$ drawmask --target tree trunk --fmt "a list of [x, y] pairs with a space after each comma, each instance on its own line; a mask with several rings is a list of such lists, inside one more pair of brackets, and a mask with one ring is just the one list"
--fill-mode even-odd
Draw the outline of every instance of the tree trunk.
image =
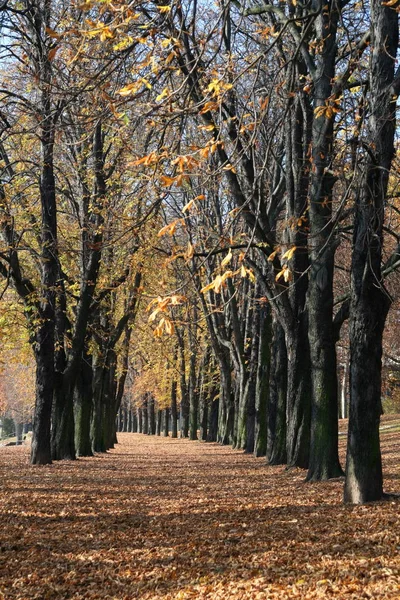
[[396, 98], [400, 91], [400, 73], [394, 74], [395, 59], [399, 40], [398, 26], [399, 14], [390, 6], [386, 6], [379, 0], [371, 0], [371, 15], [370, 120], [370, 151], [366, 160], [365, 184], [356, 200], [351, 276], [350, 322], [349, 326], [350, 348], [350, 408], [344, 501], [358, 504], [382, 499], [383, 495], [383, 483], [379, 433], [381, 402], [382, 337], [386, 318], [390, 305], [390, 297], [383, 285], [381, 268], [384, 213], [389, 175], [394, 154], [394, 139], [396, 128]]
[[76, 458], [75, 447], [75, 434], [73, 404], [73, 389], [60, 372], [55, 372], [55, 382], [53, 406], [52, 417], [52, 456], [53, 460], [73, 460]]
[[145, 436], [149, 434], [149, 423], [148, 406], [148, 402], [147, 395], [142, 406], [142, 432]]
[[199, 397], [200, 428], [200, 441], [207, 441], [208, 420], [209, 400], [209, 393], [207, 377], [209, 372], [209, 349], [207, 349], [205, 354], [204, 361], [202, 366], [200, 386]]
[[271, 368], [269, 382], [268, 423], [267, 446], [267, 459], [269, 464], [274, 465], [287, 464], [286, 439], [286, 419], [287, 387], [287, 371], [288, 365], [284, 330], [278, 321], [274, 319], [272, 327], [273, 331], [273, 339], [271, 353]]
[[197, 386], [196, 375], [196, 355], [192, 349], [190, 360], [189, 396], [189, 440], [197, 440], [198, 438], [197, 434], [198, 426], [199, 398], [199, 391]]
[[310, 368], [310, 358], [305, 315], [303, 314], [300, 323], [291, 333], [286, 332], [286, 343], [288, 358], [287, 408], [287, 416], [286, 421], [287, 425], [286, 438], [287, 466], [292, 467], [308, 468], [309, 464], [311, 409]]
[[106, 444], [104, 423], [105, 417], [105, 410], [103, 402], [103, 367], [99, 358], [100, 357], [94, 357], [93, 364], [93, 408], [91, 424], [91, 443], [93, 452], [98, 452], [102, 453], [107, 451]]
[[[41, 255], [40, 323], [35, 340], [36, 374], [36, 394], [31, 457], [31, 464], [51, 464], [51, 437], [50, 428], [55, 381], [54, 365], [55, 359], [55, 313], [57, 281], [59, 272], [58, 263], [56, 189], [54, 173], [54, 118], [51, 95], [52, 91], [52, 65], [46, 53], [46, 49], [42, 47], [43, 53], [42, 58], [37, 65], [41, 97], [41, 163], [40, 186], [41, 217], [42, 221], [41, 232], [41, 240], [42, 244]], [[42, 29], [50, 18], [49, 11], [35, 11], [38, 30], [35, 33], [39, 42]]]
[[218, 434], [217, 441], [222, 445], [232, 444], [233, 440], [234, 412], [234, 401], [232, 392], [231, 369], [229, 360], [219, 360], [220, 368], [220, 390], [219, 403], [218, 426]]
[[341, 381], [341, 405], [340, 418], [345, 419], [348, 417], [347, 395], [348, 379], [348, 375], [349, 363], [346, 354], [346, 356], [343, 368], [343, 373]]
[[156, 422], [155, 435], [159, 436], [161, 435], [162, 423], [162, 410], [158, 409], [156, 415]]
[[169, 428], [170, 414], [170, 410], [168, 407], [164, 409], [164, 436], [167, 437], [169, 436]]
[[138, 418], [137, 413], [133, 408], [132, 411], [132, 432], [134, 433], [138, 433]]
[[[254, 348], [254, 355], [252, 355], [252, 371], [254, 368], [254, 374], [250, 376], [250, 380], [255, 382], [255, 390], [251, 386], [250, 394], [255, 396], [255, 410], [254, 433], [253, 450], [251, 450], [251, 438], [250, 436], [248, 451], [254, 451], [255, 456], [265, 456], [267, 447], [267, 417], [269, 390], [268, 382], [269, 378], [271, 354], [271, 313], [269, 307], [265, 306], [258, 309], [259, 315], [257, 325], [259, 332], [259, 342]], [[247, 431], [251, 431], [250, 424]]]
[[156, 427], [155, 408], [155, 404], [154, 397], [150, 394], [148, 401], [148, 409], [149, 419], [148, 434], [151, 435], [155, 435], [156, 431]]
[[210, 401], [210, 407], [208, 413], [209, 413], [207, 431], [208, 429], [207, 438], [207, 442], [216, 442], [218, 435], [218, 428], [219, 408], [219, 404], [220, 400], [219, 397], [214, 395], [214, 399]]
[[90, 428], [92, 409], [92, 370], [91, 357], [86, 354], [82, 357], [81, 366], [81, 370], [76, 381], [74, 393], [74, 408], [75, 430], [75, 447], [77, 456], [93, 456], [90, 435]]
[[36, 336], [37, 344], [37, 348], [35, 352], [36, 358], [36, 388], [35, 411], [33, 422], [33, 433], [31, 451], [31, 463], [36, 464], [43, 465], [51, 463], [51, 422], [52, 406], [54, 390], [54, 321], [52, 322], [47, 320], [42, 323]]
[[[310, 237], [309, 242], [310, 273], [308, 287], [308, 331], [311, 365], [312, 410], [311, 421], [310, 459], [307, 480], [311, 481], [324, 480], [337, 477], [343, 474], [338, 457], [338, 399], [336, 354], [333, 327], [333, 288], [334, 258], [336, 245], [333, 233], [332, 206], [332, 193], [335, 179], [329, 168], [332, 160], [332, 146], [334, 115], [328, 116], [324, 114], [318, 116], [314, 114], [312, 129], [312, 167], [309, 212]], [[316, 55], [317, 71], [314, 84], [315, 106], [324, 108], [331, 98], [335, 74], [335, 66], [337, 50], [336, 39], [337, 27], [340, 15], [338, 5], [334, 4], [329, 12], [321, 11], [315, 21], [316, 37], [322, 40], [324, 50]]]
[[177, 410], [177, 384], [176, 380], [173, 380], [171, 390], [171, 438], [177, 438], [178, 436]]
[[[185, 344], [183, 331], [176, 330], [176, 334], [178, 343], [179, 357], [180, 389], [180, 396], [181, 400], [180, 405], [180, 434], [181, 438], [185, 438], [189, 436], [189, 408], [190, 406], [188, 386], [186, 378]], [[175, 357], [174, 364], [176, 361]]]

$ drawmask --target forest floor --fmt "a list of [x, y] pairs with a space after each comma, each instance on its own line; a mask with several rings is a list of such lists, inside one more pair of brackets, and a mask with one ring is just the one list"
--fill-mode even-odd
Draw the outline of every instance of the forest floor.
[[[296, 598], [400, 598], [400, 535], [399, 500], [363, 506], [343, 506], [342, 501], [343, 481], [315, 484], [304, 484], [304, 471], [265, 466], [265, 461], [219, 445], [132, 434], [119, 434], [120, 444], [107, 454], [71, 462], [60, 462], [46, 467], [30, 467], [28, 447], [6, 447], [0, 449], [0, 600], [98, 599], [195, 599], [254, 600]], [[386, 491], [400, 491], [400, 447], [398, 430], [381, 432]], [[400, 423], [387, 418], [384, 426]], [[340, 443], [343, 456], [345, 436], [341, 436]]]

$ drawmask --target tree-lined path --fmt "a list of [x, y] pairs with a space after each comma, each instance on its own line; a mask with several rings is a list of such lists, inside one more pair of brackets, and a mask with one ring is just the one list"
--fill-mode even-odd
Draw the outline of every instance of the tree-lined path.
[[[312, 484], [304, 484], [304, 471], [266, 466], [265, 461], [222, 446], [136, 434], [120, 434], [120, 442], [114, 451], [94, 457], [33, 468], [29, 464], [29, 450], [25, 447], [0, 448], [0, 598], [5, 600], [52, 599], [167, 599], [206, 598], [210, 599], [319, 598], [400, 598], [400, 528], [397, 502], [376, 503], [368, 506], [341, 505], [343, 481]], [[397, 430], [395, 426], [382, 431], [382, 447], [387, 490], [396, 489], [400, 475]], [[345, 436], [340, 436], [342, 454]]]

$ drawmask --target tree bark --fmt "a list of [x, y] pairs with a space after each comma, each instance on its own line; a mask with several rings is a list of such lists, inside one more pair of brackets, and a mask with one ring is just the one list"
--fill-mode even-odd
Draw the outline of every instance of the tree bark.
[[171, 438], [178, 438], [177, 410], [177, 381], [174, 379], [172, 383], [171, 390]]
[[272, 465], [286, 464], [287, 460], [286, 441], [286, 413], [287, 391], [287, 373], [288, 365], [284, 330], [278, 321], [274, 319], [272, 324], [273, 338], [271, 352], [271, 366], [269, 382], [268, 418], [267, 449], [267, 462]]
[[[252, 363], [251, 368], [254, 369], [254, 375], [250, 375], [250, 381], [255, 380], [255, 389], [251, 388], [250, 395], [255, 395], [255, 403], [254, 407], [255, 413], [253, 450], [251, 450], [251, 435], [248, 442], [249, 444], [248, 451], [254, 451], [255, 456], [265, 456], [267, 447], [267, 416], [269, 392], [269, 387], [268, 382], [269, 378], [271, 354], [271, 314], [270, 307], [263, 306], [258, 309], [259, 316], [257, 326], [259, 333], [259, 343], [254, 346], [254, 354], [252, 354]], [[248, 424], [248, 433], [252, 427]], [[251, 411], [251, 401], [249, 401], [250, 406], [248, 410]]]
[[399, 14], [391, 7], [386, 6], [379, 0], [371, 0], [370, 120], [370, 150], [366, 159], [365, 183], [356, 200], [351, 275], [350, 324], [349, 330], [350, 344], [350, 407], [344, 501], [358, 504], [383, 499], [383, 482], [379, 432], [381, 400], [382, 338], [386, 318], [390, 305], [390, 297], [383, 285], [381, 268], [384, 213], [389, 175], [394, 155], [394, 139], [396, 128], [396, 98], [400, 90], [400, 73], [394, 74], [395, 59], [399, 38], [398, 28]]
[[[338, 395], [336, 353], [333, 326], [333, 285], [335, 245], [332, 215], [332, 193], [335, 180], [329, 168], [331, 161], [334, 117], [334, 113], [329, 116], [325, 114], [320, 116], [314, 115], [312, 130], [312, 166], [309, 214], [310, 233], [309, 242], [310, 272], [307, 297], [308, 317], [308, 330], [311, 365], [311, 381], [312, 401], [311, 424], [310, 457], [307, 480], [314, 481], [335, 478], [343, 474], [338, 458]], [[338, 4], [334, 3], [329, 13], [322, 10], [316, 19], [315, 26], [317, 37], [323, 44], [323, 49], [316, 57], [316, 74], [314, 78], [315, 107], [324, 109], [329, 103], [335, 74], [335, 66], [337, 50], [336, 36], [339, 13]]]
[[287, 425], [286, 438], [287, 466], [291, 467], [295, 466], [307, 469], [309, 465], [310, 437], [311, 412], [310, 365], [310, 356], [307, 333], [306, 316], [303, 312], [297, 327], [288, 336], [286, 332], [286, 344], [288, 359], [287, 408], [287, 416], [286, 421]]
[[93, 456], [90, 435], [90, 428], [92, 409], [92, 363], [91, 358], [87, 353], [82, 357], [81, 366], [81, 370], [76, 381], [74, 393], [74, 409], [75, 431], [75, 447], [77, 456]]

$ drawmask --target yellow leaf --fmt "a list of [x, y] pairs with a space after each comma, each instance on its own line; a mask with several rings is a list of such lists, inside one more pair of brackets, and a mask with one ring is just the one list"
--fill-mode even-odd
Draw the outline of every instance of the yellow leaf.
[[101, 32], [100, 35], [100, 41], [105, 41], [108, 39], [112, 39], [114, 36], [114, 32], [108, 27], [104, 27]]
[[176, 220], [169, 224], [165, 226], [159, 231], [157, 235], [158, 237], [162, 237], [164, 235], [168, 234], [172, 236], [175, 232], [177, 225], [180, 221], [180, 219], [176, 219]]
[[284, 276], [285, 270], [287, 270], [287, 266], [285, 264], [284, 266], [280, 272], [276, 275], [275, 280], [277, 281], [282, 277]]
[[139, 166], [143, 164], [143, 165], [148, 166], [156, 163], [158, 159], [158, 156], [156, 152], [151, 152], [150, 154], [140, 158], [134, 161], [129, 162], [127, 166]]
[[154, 336], [157, 337], [161, 337], [163, 332], [164, 320], [163, 318], [161, 323], [161, 320], [160, 323], [156, 328], [154, 331]]
[[222, 268], [229, 264], [229, 263], [231, 260], [233, 255], [231, 249], [229, 249], [229, 251], [226, 257], [222, 260], [221, 265]]
[[293, 247], [289, 249], [282, 255], [282, 259], [285, 259], [290, 260], [293, 256], [296, 250], [296, 246], [293, 246]]
[[186, 301], [188, 299], [184, 296], [180, 295], [172, 295], [171, 298], [171, 305], [179, 305]]
[[256, 278], [252, 270], [251, 269], [247, 269], [247, 273], [251, 282], [255, 283], [256, 279]]
[[148, 321], [151, 322], [153, 322], [155, 319], [160, 310], [159, 308], [156, 308], [151, 314], [149, 317]]
[[141, 82], [149, 89], [152, 89], [152, 86], [149, 81], [145, 78], [141, 78]]
[[182, 208], [182, 212], [184, 213], [188, 211], [194, 204], [194, 199], [192, 199]]
[[130, 95], [134, 93], [138, 90], [138, 85], [135, 81], [135, 83], [128, 84], [128, 85], [122, 88], [118, 91], [118, 94], [122, 96], [126, 96]]
[[201, 293], [205, 294], [207, 292], [213, 289], [214, 287], [214, 281], [209, 284], [201, 289]]
[[215, 128], [214, 124], [210, 124], [210, 125], [203, 126], [199, 126], [199, 128], [204, 130], [207, 131], [213, 131]]
[[274, 260], [277, 254], [280, 250], [280, 246], [277, 246], [273, 252], [268, 256], [268, 261], [271, 262]]
[[218, 79], [213, 79], [207, 88], [208, 91], [213, 92], [213, 91], [218, 93], [221, 88], [221, 81]]
[[286, 282], [290, 282], [293, 278], [293, 276], [292, 271], [288, 268], [286, 268], [283, 276], [285, 281]]
[[215, 278], [214, 283], [214, 289], [217, 294], [220, 293], [223, 283], [223, 281], [222, 276], [219, 275]]
[[245, 278], [247, 274], [246, 267], [245, 269], [244, 265], [241, 265], [240, 272], [242, 278]]
[[120, 51], [125, 49], [132, 44], [134, 40], [133, 39], [131, 36], [127, 36], [127, 37], [119, 42], [113, 46], [113, 50], [116, 52]]
[[168, 87], [165, 87], [161, 93], [156, 97], [156, 101], [158, 102], [162, 100], [169, 95], [169, 91]]
[[187, 261], [189, 260], [193, 257], [194, 253], [194, 249], [191, 243], [189, 241], [188, 243], [187, 250], [184, 257]]
[[200, 156], [203, 158], [207, 159], [210, 153], [210, 148], [211, 147], [207, 146], [203, 148], [199, 151]]
[[293, 276], [291, 271], [290, 270], [287, 266], [288, 265], [284, 265], [282, 269], [276, 276], [275, 280], [278, 281], [282, 276], [284, 280], [286, 282], [287, 282], [291, 281]]
[[163, 175], [163, 176], [160, 177], [161, 182], [163, 186], [168, 186], [172, 185], [175, 181], [175, 177], [171, 177]]
[[165, 330], [168, 335], [172, 335], [174, 331], [174, 327], [173, 322], [169, 319], [165, 319]]
[[226, 279], [231, 278], [237, 273], [235, 271], [235, 273], [231, 270], [227, 270], [222, 276], [222, 283], [225, 284]]
[[218, 102], [213, 101], [209, 101], [205, 103], [203, 107], [200, 111], [199, 114], [204, 114], [212, 110], [214, 110], [218, 109], [220, 105]]
[[165, 312], [165, 310], [170, 303], [171, 301], [171, 297], [167, 297], [163, 299], [159, 298], [158, 300], [159, 304], [159, 309], [164, 312]]
[[165, 13], [169, 13], [171, 10], [171, 6], [165, 5], [161, 5], [163, 6], [158, 6], [159, 11], [163, 14]]

